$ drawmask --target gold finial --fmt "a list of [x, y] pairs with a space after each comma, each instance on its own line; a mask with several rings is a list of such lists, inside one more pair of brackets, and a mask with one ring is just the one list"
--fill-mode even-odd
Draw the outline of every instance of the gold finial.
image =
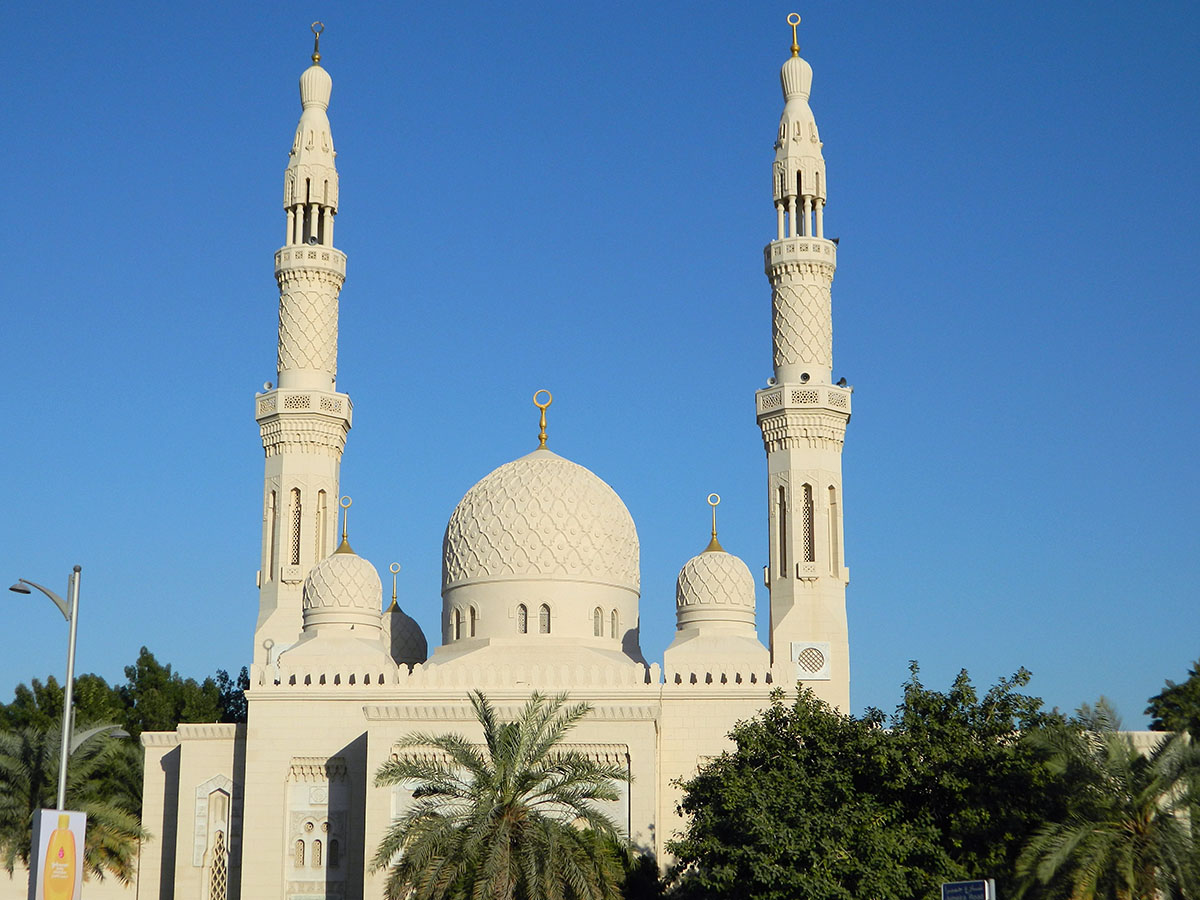
[[720, 495], [714, 492], [708, 495], [706, 501], [711, 508], [712, 522], [711, 540], [704, 552], [724, 552], [723, 547], [718, 543], [717, 534], [716, 509], [721, 501]]
[[392, 575], [392, 601], [387, 611], [390, 612], [398, 608], [397, 599], [397, 576], [401, 569], [401, 565], [397, 562], [390, 563], [389, 570]]
[[341, 543], [334, 553], [353, 553], [353, 551], [348, 543], [348, 510], [352, 503], [352, 499], [348, 496], [342, 496], [339, 501], [339, 505], [343, 511], [342, 532]]
[[792, 27], [793, 35], [793, 40], [791, 48], [793, 58], [799, 55], [799, 49], [797, 34], [797, 27], [802, 19], [798, 13], [790, 13], [786, 19], [787, 23]]
[[[539, 449], [545, 448], [546, 444], [546, 409], [552, 404], [552, 396], [551, 392], [545, 389], [539, 389], [533, 396], [533, 403], [540, 411], [540, 420]], [[539, 402], [539, 395], [545, 394], [546, 398], [544, 402]]]
[[319, 43], [320, 37], [325, 28], [324, 24], [319, 21], [314, 21], [311, 25], [311, 29], [314, 35], [314, 48], [311, 61], [315, 64], [319, 64], [321, 57], [319, 51]]

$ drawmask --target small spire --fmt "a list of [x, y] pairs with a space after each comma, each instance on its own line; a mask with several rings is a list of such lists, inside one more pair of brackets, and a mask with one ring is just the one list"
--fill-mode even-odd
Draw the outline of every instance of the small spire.
[[704, 552], [725, 552], [717, 538], [717, 530], [716, 513], [717, 507], [721, 501], [720, 495], [714, 492], [709, 494], [705, 501], [711, 506], [712, 524], [711, 539], [709, 545], [705, 548]]
[[397, 576], [401, 569], [401, 565], [397, 562], [390, 563], [389, 570], [392, 575], [392, 594], [391, 603], [386, 612], [392, 612], [398, 608], [397, 597]]
[[353, 551], [348, 543], [348, 510], [352, 503], [352, 499], [348, 496], [344, 496], [339, 499], [339, 504], [343, 512], [342, 532], [341, 543], [335, 551], [335, 553], [353, 554]]
[[787, 23], [792, 27], [793, 37], [791, 48], [792, 56], [795, 57], [799, 55], [800, 48], [798, 43], [797, 32], [797, 27], [801, 20], [800, 15], [793, 12], [788, 15], [786, 19]]
[[319, 21], [314, 21], [311, 25], [311, 29], [314, 35], [314, 50], [311, 58], [314, 65], [319, 65], [321, 57], [319, 50], [319, 43], [320, 37], [325, 28], [324, 24]]
[[[545, 389], [539, 389], [533, 396], [533, 403], [540, 411], [539, 449], [544, 449], [546, 446], [546, 409], [552, 404], [552, 396], [551, 392]], [[539, 402], [539, 395], [545, 394], [546, 398], [544, 402]]]

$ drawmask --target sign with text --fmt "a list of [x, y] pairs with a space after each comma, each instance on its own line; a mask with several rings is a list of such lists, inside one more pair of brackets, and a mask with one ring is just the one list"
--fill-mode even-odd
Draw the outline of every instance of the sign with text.
[[995, 879], [986, 880], [979, 880], [943, 883], [941, 887], [941, 894], [942, 900], [996, 900]]
[[28, 900], [79, 900], [82, 886], [84, 843], [86, 827], [86, 812], [42, 810], [34, 819], [29, 876]]

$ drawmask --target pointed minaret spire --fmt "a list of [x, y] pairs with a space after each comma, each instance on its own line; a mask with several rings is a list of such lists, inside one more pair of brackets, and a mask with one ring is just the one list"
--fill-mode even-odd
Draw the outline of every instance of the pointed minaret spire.
[[255, 641], [256, 664], [265, 662], [264, 639], [283, 647], [294, 643], [302, 629], [302, 584], [310, 569], [335, 550], [340, 463], [351, 421], [351, 399], [336, 388], [339, 298], [346, 271], [346, 256], [333, 246], [333, 222], [338, 209], [338, 176], [328, 110], [332, 87], [330, 75], [320, 64], [319, 41], [325, 25], [314, 22], [312, 63], [300, 76], [301, 113], [289, 154], [284, 180], [285, 244], [275, 255], [275, 275], [279, 287], [277, 381], [256, 398], [256, 413], [266, 457], [259, 615]]
[[850, 411], [851, 388], [833, 384], [831, 287], [836, 266], [836, 245], [824, 237], [823, 213], [826, 199], [825, 162], [815, 120], [809, 104], [813, 68], [800, 56], [796, 30], [801, 18], [793, 12], [786, 19], [792, 30], [791, 54], [780, 70], [784, 104], [775, 145], [773, 176], [777, 236], [765, 249], [765, 269], [772, 288], [773, 376], [756, 396], [758, 417], [768, 458], [769, 564], [764, 571], [770, 592], [772, 666], [776, 683], [791, 684], [801, 679], [835, 707], [849, 708], [849, 667], [845, 596], [848, 573], [842, 558], [841, 452]]

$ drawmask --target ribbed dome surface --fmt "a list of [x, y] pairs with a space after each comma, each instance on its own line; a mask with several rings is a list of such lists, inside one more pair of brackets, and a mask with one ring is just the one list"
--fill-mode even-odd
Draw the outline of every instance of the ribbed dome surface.
[[677, 608], [703, 604], [743, 606], [753, 611], [755, 603], [754, 581], [749, 569], [741, 559], [724, 551], [712, 551], [702, 553], [685, 563], [678, 577], [676, 590]]
[[813, 74], [811, 66], [801, 57], [793, 56], [786, 61], [781, 70], [781, 83], [785, 100], [800, 99], [808, 99], [810, 94]]
[[639, 545], [635, 527], [628, 510], [612, 488], [587, 469], [543, 448], [495, 469], [466, 493], [449, 520], [443, 544], [443, 589], [469, 581], [514, 578], [541, 578], [588, 581], [639, 590]]
[[331, 77], [325, 69], [315, 64], [308, 68], [302, 73], [299, 84], [302, 103], [304, 107], [317, 106], [323, 109], [328, 109], [332, 87]]
[[[366, 610], [378, 616], [381, 608], [382, 585], [376, 569], [366, 560], [350, 552], [336, 552], [315, 566], [308, 575], [303, 586], [303, 609], [305, 613], [344, 610]], [[324, 621], [332, 621], [327, 616]]]

